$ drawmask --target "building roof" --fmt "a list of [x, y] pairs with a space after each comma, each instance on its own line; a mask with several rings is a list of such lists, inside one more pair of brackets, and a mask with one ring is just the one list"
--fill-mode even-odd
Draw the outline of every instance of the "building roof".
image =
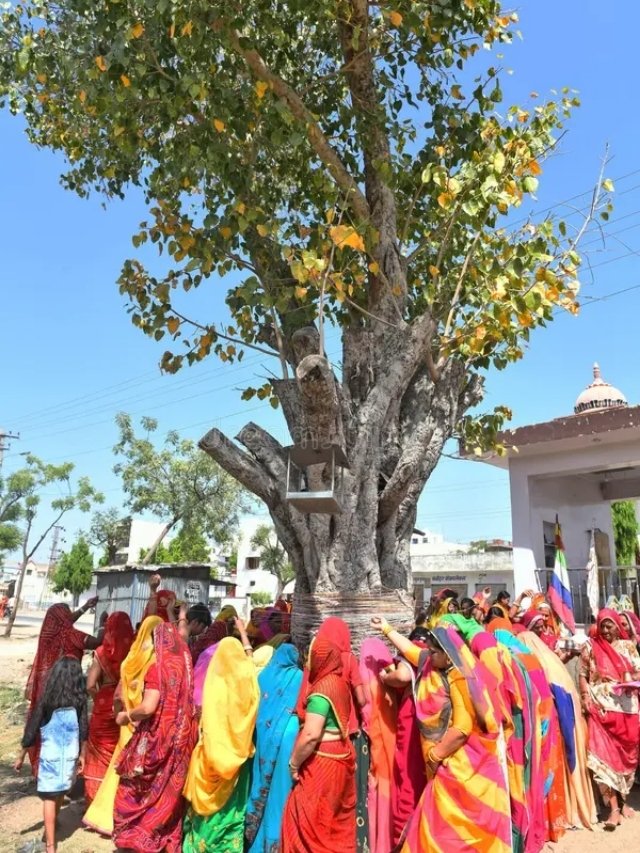
[[628, 405], [626, 398], [620, 391], [602, 378], [599, 365], [595, 363], [593, 369], [593, 381], [579, 394], [574, 407], [574, 413], [578, 414], [595, 410], [623, 407]]
[[152, 564], [145, 564], [138, 562], [129, 562], [127, 563], [101, 567], [94, 570], [94, 574], [113, 572], [121, 572], [134, 570], [152, 573], [163, 571], [174, 571], [182, 569], [197, 568], [217, 569], [219, 565], [210, 563], [198, 562], [166, 563]]

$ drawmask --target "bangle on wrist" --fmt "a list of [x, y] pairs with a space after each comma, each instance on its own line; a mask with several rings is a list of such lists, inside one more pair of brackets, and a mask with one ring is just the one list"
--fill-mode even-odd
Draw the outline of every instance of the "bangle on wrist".
[[441, 763], [443, 759], [435, 755], [434, 754], [435, 747], [432, 747], [430, 751], [428, 753], [428, 760], [433, 763]]
[[298, 765], [296, 765], [290, 760], [288, 763], [289, 769], [294, 772], [297, 772], [299, 769]]
[[244, 644], [243, 649], [246, 651], [253, 651], [253, 647], [249, 644], [245, 645]]
[[392, 625], [386, 624], [384, 628], [382, 630], [383, 635], [386, 637], [395, 629], [391, 626]]

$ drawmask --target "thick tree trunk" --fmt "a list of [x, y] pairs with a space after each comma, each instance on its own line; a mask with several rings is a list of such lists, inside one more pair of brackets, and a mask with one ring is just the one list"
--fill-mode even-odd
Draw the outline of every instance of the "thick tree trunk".
[[151, 564], [159, 546], [171, 530], [172, 530], [181, 518], [177, 517], [166, 523], [160, 533], [141, 561], [140, 562], [141, 565], [146, 565]]

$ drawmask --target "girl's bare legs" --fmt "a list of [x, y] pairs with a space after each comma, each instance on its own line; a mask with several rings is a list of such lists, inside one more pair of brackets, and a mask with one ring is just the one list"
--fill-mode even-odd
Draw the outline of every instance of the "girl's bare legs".
[[50, 853], [56, 849], [55, 840], [55, 825], [58, 808], [58, 798], [54, 799], [47, 799], [43, 801], [44, 826], [45, 834], [45, 841], [47, 853]]
[[620, 804], [617, 793], [607, 786], [603, 785], [599, 785], [600, 790], [605, 804], [610, 808], [610, 813], [605, 825], [605, 829], [613, 829], [621, 823], [621, 813]]

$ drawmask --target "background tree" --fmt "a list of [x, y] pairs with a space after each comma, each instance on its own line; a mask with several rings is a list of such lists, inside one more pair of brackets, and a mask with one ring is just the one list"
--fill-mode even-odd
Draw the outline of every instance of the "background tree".
[[251, 546], [259, 552], [260, 562], [260, 567], [273, 575], [277, 580], [276, 598], [280, 597], [285, 585], [296, 576], [285, 550], [280, 543], [274, 529], [268, 525], [259, 525], [251, 539]]
[[20, 544], [22, 538], [20, 528], [18, 524], [24, 512], [23, 499], [29, 487], [29, 479], [24, 472], [16, 472], [6, 479], [0, 478], [0, 562], [4, 559], [5, 553], [15, 550]]
[[[63, 517], [73, 509], [88, 513], [96, 503], [102, 503], [104, 499], [102, 494], [96, 491], [87, 477], [81, 477], [76, 480], [72, 478], [74, 467], [73, 463], [65, 463], [58, 465], [48, 464], [31, 454], [26, 457], [26, 466], [9, 477], [9, 483], [13, 482], [20, 490], [20, 504], [22, 508], [21, 549], [20, 569], [15, 590], [16, 605], [12, 612], [3, 636], [10, 636], [20, 604], [20, 598], [27, 565], [54, 527], [59, 524]], [[42, 509], [44, 493], [51, 490], [60, 490], [60, 497], [49, 500], [46, 520], [40, 521], [39, 513]]]
[[94, 566], [93, 556], [88, 543], [83, 536], [79, 536], [69, 551], [62, 554], [57, 563], [51, 578], [54, 593], [68, 592], [72, 595], [74, 609], [78, 606], [80, 594], [90, 588], [92, 581], [92, 574]]
[[111, 507], [103, 511], [98, 511], [93, 514], [88, 537], [91, 545], [103, 549], [103, 553], [99, 560], [99, 566], [115, 565], [118, 550], [128, 545], [131, 517], [123, 517], [120, 509], [116, 507]]
[[157, 548], [169, 532], [177, 525], [181, 525], [181, 543], [186, 544], [192, 537], [192, 544], [196, 548], [198, 535], [203, 535], [222, 545], [229, 540], [237, 526], [239, 513], [245, 506], [245, 494], [240, 485], [215, 462], [197, 449], [193, 441], [182, 439], [175, 430], [168, 433], [161, 448], [157, 449], [150, 437], [157, 429], [157, 420], [142, 417], [141, 424], [147, 436], [141, 437], [136, 435], [129, 415], [120, 412], [115, 419], [121, 436], [113, 451], [124, 460], [113, 468], [121, 477], [128, 505], [133, 513], [149, 512], [166, 521], [161, 533], [143, 558], [142, 563], [152, 562]]
[[270, 593], [262, 591], [255, 591], [250, 593], [251, 601], [251, 605], [254, 607], [263, 607], [268, 605], [273, 602], [273, 597]]
[[[211, 547], [202, 533], [198, 530], [188, 530], [183, 527], [173, 539], [167, 545], [160, 543], [155, 552], [153, 559], [155, 563], [179, 563], [196, 562], [209, 563], [211, 559]], [[147, 553], [146, 549], [141, 549], [140, 559], [144, 560]]]
[[[483, 395], [483, 371], [521, 359], [533, 329], [549, 322], [558, 308], [577, 312], [578, 241], [603, 204], [611, 183], [598, 184], [588, 218], [576, 234], [548, 215], [537, 221], [526, 217], [526, 202], [535, 196], [545, 159], [554, 152], [576, 98], [569, 90], [519, 106], [504, 106], [499, 69], [488, 52], [509, 42], [518, 15], [503, 11], [498, 0], [395, 0], [383, 5], [360, 0], [318, 0], [314, 3], [249, 0], [235, 5], [217, 0], [145, 0], [131, 5], [101, 0], [37, 0], [5, 11], [0, 30], [0, 87], [13, 111], [22, 113], [33, 143], [65, 152], [70, 164], [62, 183], [82, 195], [122, 196], [131, 183], [141, 185], [150, 211], [132, 242], [155, 244], [163, 257], [162, 273], [156, 276], [136, 257], [125, 262], [119, 282], [134, 324], [156, 340], [172, 339], [160, 362], [168, 372], [216, 353], [224, 362], [240, 359], [246, 346], [273, 355], [280, 362], [280, 377], [245, 392], [279, 405], [296, 443], [340, 444], [350, 462], [340, 516], [302, 515], [285, 501], [286, 453], [278, 441], [257, 424], [248, 424], [237, 437], [242, 449], [214, 428], [200, 442], [208, 454], [266, 504], [296, 572], [298, 593], [364, 593], [411, 588], [409, 545], [418, 499], [449, 438], [460, 432], [473, 447], [493, 442], [508, 410], [470, 417]], [[231, 320], [191, 314], [188, 292], [232, 273], [227, 300]], [[341, 340], [337, 369], [325, 353], [326, 326]], [[309, 486], [321, 485], [323, 467], [310, 471]], [[525, 216], [509, 215], [524, 206]]]
[[616, 558], [616, 563], [620, 566], [636, 566], [638, 553], [638, 535], [640, 531], [634, 501], [618, 501], [611, 504]]

